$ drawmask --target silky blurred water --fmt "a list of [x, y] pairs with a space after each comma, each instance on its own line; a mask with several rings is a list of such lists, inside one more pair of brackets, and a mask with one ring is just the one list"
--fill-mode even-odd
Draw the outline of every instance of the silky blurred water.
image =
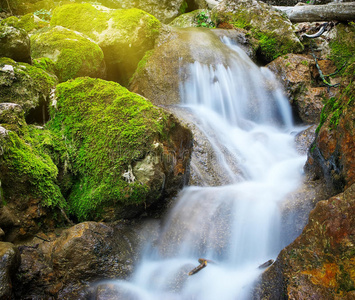
[[[159, 239], [150, 245], [130, 281], [115, 281], [114, 283], [120, 294], [120, 299], [199, 299], [208, 300], [249, 299], [253, 283], [261, 272], [258, 266], [270, 259], [274, 259], [285, 244], [280, 238], [280, 214], [279, 205], [286, 195], [300, 184], [305, 157], [299, 156], [294, 148], [293, 137], [290, 133], [297, 129], [293, 126], [291, 109], [273, 75], [267, 69], [257, 67], [242, 50], [225, 37], [223, 41], [233, 52], [229, 51], [228, 65], [219, 64], [207, 65], [196, 62], [189, 66], [189, 76], [180, 86], [181, 104], [193, 113], [198, 127], [208, 139], [217, 155], [220, 167], [224, 168], [229, 178], [225, 185], [214, 187], [187, 187], [180, 194], [175, 204], [165, 219]], [[188, 276], [188, 272], [198, 265], [198, 258], [204, 258], [212, 261], [204, 269], [192, 276]], [[231, 166], [231, 159], [233, 164], [239, 166], [238, 173]]]

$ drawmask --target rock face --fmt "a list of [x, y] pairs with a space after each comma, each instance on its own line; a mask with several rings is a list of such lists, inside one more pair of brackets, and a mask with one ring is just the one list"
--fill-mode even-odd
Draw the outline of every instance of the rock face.
[[354, 79], [355, 69], [355, 62], [345, 70], [346, 75], [343, 80], [341, 86], [341, 94], [339, 98], [331, 98], [326, 104], [323, 110], [319, 127], [317, 129], [317, 134], [316, 139], [310, 150], [308, 159], [306, 169], [317, 176], [324, 175], [329, 184], [333, 186], [334, 190], [339, 192], [355, 183], [355, 170], [354, 131], [355, 105], [354, 101], [355, 83]]
[[[338, 91], [334, 87], [328, 92], [328, 88], [319, 84], [320, 79], [318, 71], [315, 65], [314, 59], [310, 58], [309, 56], [293, 54], [288, 54], [278, 58], [266, 66], [275, 73], [279, 80], [283, 85], [286, 92], [286, 95], [298, 116], [304, 123], [313, 124], [318, 124], [325, 99], [329, 98], [336, 95]], [[326, 74], [330, 74], [335, 70], [335, 66], [329, 61], [322, 60], [320, 64], [323, 66], [328, 65], [327, 69], [322, 68]]]
[[0, 57], [6, 57], [11, 58], [19, 62], [31, 63], [30, 46], [30, 40], [28, 34], [24, 30], [9, 26], [0, 26]]
[[70, 30], [59, 26], [46, 30], [31, 36], [31, 53], [33, 58], [37, 58], [46, 57], [51, 59], [55, 64], [56, 74], [60, 82], [79, 77], [87, 76], [95, 78], [100, 78], [104, 79], [106, 75], [106, 70], [103, 52], [97, 44], [76, 32]]
[[[223, 64], [228, 64], [228, 55], [232, 52], [229, 48], [221, 42], [218, 36], [221, 32], [217, 30], [215, 32], [205, 28], [167, 28], [157, 42], [157, 47], [152, 51], [147, 53], [140, 63], [130, 83], [130, 90], [146, 97], [157, 105], [167, 105], [180, 103], [180, 99], [179, 82], [187, 79], [191, 71], [190, 66], [195, 61], [208, 65]], [[226, 31], [225, 34], [230, 36], [232, 40], [238, 41], [242, 42], [252, 55], [252, 47], [247, 45], [252, 45], [252, 39], [246, 38], [242, 31]]]
[[99, 10], [88, 4], [69, 4], [56, 8], [53, 12], [53, 16], [51, 20], [51, 26], [59, 25], [82, 33], [96, 41], [104, 53], [107, 70], [108, 79], [116, 81], [122, 84], [126, 84], [136, 68], [138, 63], [147, 50], [152, 49], [161, 26], [160, 22], [153, 16], [139, 9]]
[[262, 60], [269, 62], [283, 54], [290, 53], [296, 53], [303, 50], [303, 46], [293, 31], [292, 23], [283, 17], [281, 13], [270, 6], [262, 2], [250, 0], [225, 0], [215, 7], [212, 11], [212, 21], [218, 26], [224, 27], [229, 24], [235, 27], [245, 29], [249, 31], [251, 35], [259, 41], [259, 55]]
[[23, 109], [28, 123], [38, 123], [43, 124], [48, 118], [48, 112], [49, 96], [51, 89], [57, 82], [57, 78], [54, 76], [47, 73], [43, 70], [25, 63], [17, 63], [11, 59], [7, 58], [0, 58], [0, 102], [15, 103], [21, 105], [22, 109]]
[[90, 78], [79, 78], [73, 81], [57, 85], [55, 107], [52, 111], [52, 117], [49, 128], [67, 141], [66, 154], [69, 158], [68, 167], [75, 174], [68, 197], [71, 213], [80, 220], [91, 219], [97, 219], [113, 220], [118, 218], [131, 217], [141, 213], [148, 207], [156, 203], [164, 196], [172, 195], [183, 186], [188, 174], [188, 166], [192, 142], [191, 132], [179, 124], [175, 118], [162, 110], [155, 107], [147, 100], [127, 90], [116, 83]]
[[304, 229], [302, 234], [291, 244], [281, 251], [275, 263], [263, 275], [263, 284], [257, 288], [257, 298], [268, 299], [354, 299], [355, 275], [354, 247], [355, 239], [355, 185], [353, 184], [344, 192], [333, 197], [328, 200], [319, 202], [311, 213], [308, 224]]
[[16, 288], [14, 292], [17, 299], [47, 299], [51, 297], [63, 299], [87, 299], [95, 288], [95, 283], [101, 280], [110, 279], [123, 279], [130, 275], [140, 255], [140, 251], [145, 242], [148, 235], [153, 237], [158, 235], [158, 222], [151, 220], [132, 223], [120, 223], [111, 226], [103, 223], [89, 222], [80, 223], [62, 232], [57, 238], [53, 235], [42, 235], [41, 239], [35, 238], [30, 245], [20, 246], [21, 262], [15, 281]]
[[13, 299], [12, 287], [13, 287], [12, 281], [20, 261], [20, 257], [18, 249], [13, 244], [4, 242], [0, 242], [0, 299]]

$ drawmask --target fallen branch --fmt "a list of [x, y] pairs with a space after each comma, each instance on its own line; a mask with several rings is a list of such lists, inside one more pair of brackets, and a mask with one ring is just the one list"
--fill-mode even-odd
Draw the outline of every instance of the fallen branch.
[[9, 10], [11, 14], [12, 16], [13, 14], [11, 8], [9, 4], [8, 0], [6, 0]]
[[303, 5], [291, 7], [287, 6], [275, 6], [273, 7], [285, 13], [291, 22], [305, 22], [328, 21], [336, 20], [339, 21], [344, 21], [355, 20], [355, 2], [349, 2], [347, 3], [332, 3], [324, 5]]
[[319, 37], [324, 33], [326, 28], [328, 24], [329, 23], [323, 23], [320, 28], [318, 32], [316, 33], [311, 35], [305, 34], [301, 35], [304, 37], [311, 38], [315, 38]]
[[189, 276], [193, 275], [200, 271], [207, 266], [207, 263], [213, 263], [213, 261], [201, 258], [197, 260], [201, 264], [195, 268], [188, 273]]

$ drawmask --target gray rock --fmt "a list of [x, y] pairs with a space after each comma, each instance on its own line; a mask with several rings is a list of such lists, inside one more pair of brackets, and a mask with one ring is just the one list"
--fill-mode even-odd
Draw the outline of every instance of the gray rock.
[[23, 30], [8, 26], [0, 26], [0, 57], [6, 57], [14, 59], [15, 61], [22, 62], [31, 63], [30, 46], [30, 40], [28, 34]]
[[0, 299], [12, 299], [12, 294], [13, 296], [12, 289], [13, 285], [12, 284], [12, 279], [15, 273], [17, 268], [20, 261], [19, 253], [17, 248], [14, 244], [4, 242], [0, 242]]

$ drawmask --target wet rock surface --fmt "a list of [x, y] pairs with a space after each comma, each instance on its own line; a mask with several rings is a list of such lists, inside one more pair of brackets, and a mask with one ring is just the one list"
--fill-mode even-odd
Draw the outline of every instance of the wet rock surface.
[[355, 185], [352, 185], [342, 193], [323, 201], [319, 202], [309, 216], [309, 222], [299, 237], [291, 244], [281, 251], [276, 261], [262, 276], [263, 282], [256, 290], [256, 296], [261, 298], [272, 299], [352, 299], [355, 281], [354, 269], [355, 269], [353, 248], [355, 233], [355, 220], [354, 216], [355, 208]]
[[0, 242], [0, 299], [13, 299], [13, 291], [12, 289], [14, 285], [13, 283], [13, 279], [18, 267], [20, 260], [19, 252], [16, 246], [10, 243], [4, 242]]

